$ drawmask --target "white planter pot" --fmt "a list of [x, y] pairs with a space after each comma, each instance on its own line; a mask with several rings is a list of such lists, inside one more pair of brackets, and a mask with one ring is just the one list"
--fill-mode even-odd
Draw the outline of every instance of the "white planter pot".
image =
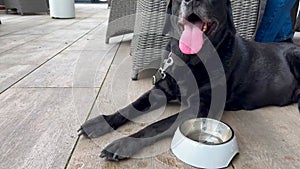
[[51, 17], [54, 18], [75, 18], [75, 11], [74, 0], [49, 0], [50, 14]]

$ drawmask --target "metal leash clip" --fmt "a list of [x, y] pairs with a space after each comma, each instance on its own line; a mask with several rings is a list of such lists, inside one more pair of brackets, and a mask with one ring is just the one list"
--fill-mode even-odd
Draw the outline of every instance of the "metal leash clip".
[[174, 61], [172, 57], [171, 58], [172, 53], [171, 51], [167, 59], [164, 60], [163, 67], [160, 67], [158, 71], [157, 71], [153, 77], [153, 79], [152, 83], [154, 84], [160, 80], [163, 79], [165, 79], [166, 75], [165, 71], [172, 65], [173, 65]]

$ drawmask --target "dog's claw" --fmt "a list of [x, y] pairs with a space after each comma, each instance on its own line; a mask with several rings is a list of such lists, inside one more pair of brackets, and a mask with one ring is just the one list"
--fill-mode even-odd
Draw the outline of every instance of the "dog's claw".
[[79, 132], [78, 135], [79, 136], [83, 135], [84, 133], [84, 131], [80, 130], [81, 131], [77, 131]]
[[108, 151], [104, 150], [103, 150], [99, 156], [101, 158], [106, 158], [106, 160], [113, 161], [118, 161], [122, 159], [126, 159], [124, 158], [123, 157], [118, 155], [114, 153], [109, 153]]
[[107, 157], [106, 156], [106, 155], [103, 151], [99, 156], [101, 158]]
[[82, 127], [78, 130], [77, 129], [78, 135], [78, 136], [82, 136], [83, 134], [84, 137], [89, 138], [85, 131], [84, 131]]
[[112, 158], [112, 160], [118, 161], [117, 154], [114, 154]]

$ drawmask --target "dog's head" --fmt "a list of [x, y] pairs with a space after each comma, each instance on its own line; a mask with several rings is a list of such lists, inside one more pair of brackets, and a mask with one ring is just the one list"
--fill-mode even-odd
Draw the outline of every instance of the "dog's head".
[[195, 54], [199, 52], [204, 42], [203, 35], [207, 36], [214, 46], [217, 47], [222, 41], [227, 32], [228, 33], [235, 34], [235, 30], [233, 22], [231, 9], [230, 0], [169, 0], [167, 12], [170, 16], [171, 15], [176, 17], [168, 17], [165, 27], [171, 27], [175, 28], [180, 35], [179, 46], [183, 54]]

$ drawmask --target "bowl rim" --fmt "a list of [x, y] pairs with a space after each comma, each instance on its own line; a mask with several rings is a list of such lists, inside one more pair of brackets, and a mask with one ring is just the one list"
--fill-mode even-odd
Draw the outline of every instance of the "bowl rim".
[[[198, 144], [202, 144], [208, 146], [216, 146], [225, 144], [229, 142], [233, 139], [235, 135], [234, 131], [231, 126], [224, 122], [220, 120], [218, 120], [211, 118], [192, 118], [194, 119], [190, 119], [185, 121], [181, 124], [180, 125], [178, 128], [181, 135], [186, 139], [188, 139], [188, 140]], [[200, 120], [202, 119], [207, 119], [215, 121], [222, 124], [222, 123], [231, 130], [232, 133], [230, 138], [228, 139], [224, 142], [215, 144], [206, 144], [202, 142], [198, 142], [186, 136], [181, 130], [181, 126], [186, 122], [192, 120]]]

